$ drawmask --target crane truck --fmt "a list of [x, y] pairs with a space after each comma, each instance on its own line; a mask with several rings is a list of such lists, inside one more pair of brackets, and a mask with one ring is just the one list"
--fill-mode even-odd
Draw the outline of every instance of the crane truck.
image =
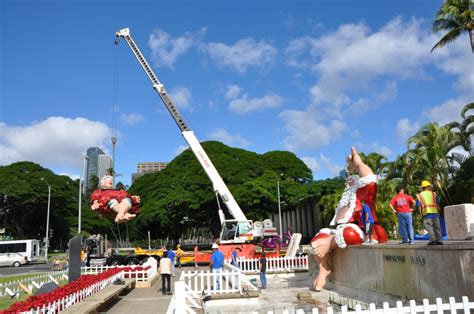
[[[224, 203], [233, 219], [226, 219], [223, 211], [219, 205], [218, 213], [221, 225], [221, 229], [219, 243], [219, 248], [228, 258], [234, 247], [239, 247], [242, 251], [241, 255], [248, 257], [255, 257], [258, 251], [253, 243], [254, 238], [279, 235], [271, 220], [267, 219], [262, 222], [248, 220], [221, 177], [210, 159], [192, 130], [188, 126], [178, 110], [171, 100], [163, 84], [160, 82], [133, 39], [128, 28], [124, 28], [116, 32], [116, 37], [124, 39], [130, 48], [151, 82], [152, 86], [159, 96], [179, 128], [182, 135], [212, 183], [214, 192], [216, 194], [219, 204], [219, 199]], [[195, 252], [195, 260], [198, 262], [204, 262], [199, 259], [205, 259], [209, 258], [206, 254], [201, 256], [198, 252]]]

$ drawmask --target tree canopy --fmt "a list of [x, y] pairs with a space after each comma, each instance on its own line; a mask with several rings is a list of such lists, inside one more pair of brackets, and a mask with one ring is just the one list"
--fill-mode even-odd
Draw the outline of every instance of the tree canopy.
[[[50, 228], [53, 234], [50, 245], [65, 248], [69, 238], [77, 232], [78, 210], [78, 195], [79, 181], [73, 181], [70, 177], [54, 174], [51, 170], [46, 169], [35, 163], [23, 161], [0, 167], [0, 216], [7, 233], [17, 238], [28, 238], [43, 239], [46, 235], [46, 228], [48, 197], [48, 185], [51, 186], [50, 213]], [[87, 204], [82, 205], [82, 228], [87, 232], [98, 232], [109, 228], [110, 223], [104, 219], [98, 219]]]
[[[137, 179], [128, 192], [141, 196], [143, 206], [135, 222], [137, 229], [151, 230], [157, 235], [167, 235], [177, 237], [187, 227], [207, 227], [212, 226], [214, 233], [218, 233], [220, 226], [218, 219], [218, 207], [222, 207], [228, 218], [232, 218], [222, 203], [218, 205], [213, 189], [211, 182], [191, 151], [186, 150], [171, 162], [160, 172], [147, 174]], [[277, 211], [277, 182], [280, 182], [281, 201], [292, 207], [296, 206], [299, 200], [309, 195], [309, 187], [312, 180], [311, 170], [291, 152], [283, 151], [275, 151], [259, 154], [241, 149], [229, 147], [219, 142], [211, 141], [201, 143], [211, 160], [248, 219], [262, 219], [268, 217], [269, 213]]]

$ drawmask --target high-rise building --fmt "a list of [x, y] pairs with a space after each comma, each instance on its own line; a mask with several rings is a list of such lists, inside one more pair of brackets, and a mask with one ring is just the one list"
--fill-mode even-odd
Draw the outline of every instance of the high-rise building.
[[98, 173], [98, 156], [104, 154], [104, 151], [98, 147], [91, 147], [89, 148], [88, 148], [86, 153], [87, 157], [87, 161], [84, 182], [84, 189], [86, 190], [96, 183], [97, 183], [97, 179], [99, 178]]
[[142, 175], [146, 173], [157, 172], [162, 170], [165, 169], [168, 163], [166, 162], [139, 162], [137, 166], [137, 171], [136, 173], [132, 173], [132, 184], [135, 180], [135, 179]]
[[112, 157], [109, 155], [105, 154], [102, 154], [98, 155], [98, 172], [97, 170], [99, 180], [103, 177], [108, 174], [110, 175], [111, 174], [108, 170], [112, 168]]

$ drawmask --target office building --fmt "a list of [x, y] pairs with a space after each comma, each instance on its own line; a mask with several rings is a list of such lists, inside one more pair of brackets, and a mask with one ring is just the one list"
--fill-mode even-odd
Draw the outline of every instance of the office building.
[[112, 157], [109, 155], [105, 154], [102, 154], [98, 155], [98, 164], [97, 171], [99, 180], [105, 176], [106, 175], [111, 175], [112, 161]]
[[166, 167], [168, 163], [166, 162], [139, 162], [137, 166], [137, 171], [136, 173], [132, 173], [132, 185], [136, 178], [146, 173], [158, 172], [166, 168]]
[[98, 167], [99, 155], [103, 155], [104, 151], [98, 147], [89, 147], [86, 152], [87, 158], [85, 175], [84, 182], [84, 191], [90, 189], [90, 187], [94, 188], [98, 181]]

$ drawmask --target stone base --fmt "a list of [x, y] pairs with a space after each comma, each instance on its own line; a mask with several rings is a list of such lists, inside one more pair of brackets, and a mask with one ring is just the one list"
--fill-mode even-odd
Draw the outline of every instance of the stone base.
[[[463, 295], [474, 300], [474, 241], [455, 242], [447, 240], [443, 246], [427, 246], [426, 243], [411, 245], [400, 245], [393, 243], [370, 246], [351, 246], [333, 251], [330, 261], [332, 270], [327, 287], [341, 292], [343, 288], [347, 288], [347, 293], [377, 304], [384, 301], [413, 299], [420, 302], [425, 298], [434, 303], [437, 296], [446, 299], [453, 296], [459, 301]], [[312, 280], [317, 276], [318, 269], [313, 256], [309, 253], [309, 274]]]
[[474, 204], [459, 204], [457, 205], [448, 206], [444, 208], [444, 214], [445, 218], [447, 235], [450, 240], [455, 240], [474, 239]]

